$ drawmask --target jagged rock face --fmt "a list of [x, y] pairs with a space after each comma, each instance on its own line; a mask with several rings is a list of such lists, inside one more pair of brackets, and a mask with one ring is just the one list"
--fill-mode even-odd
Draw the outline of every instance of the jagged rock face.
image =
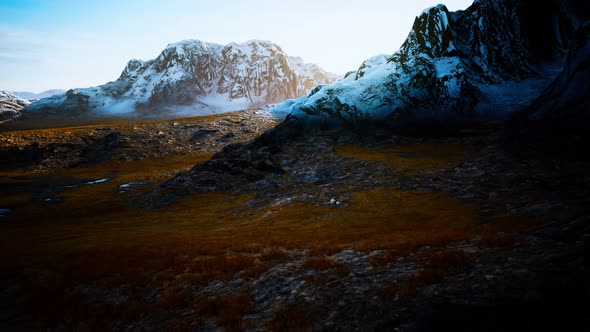
[[264, 41], [251, 41], [241, 44], [232, 43], [226, 46], [194, 40], [190, 40], [168, 45], [156, 59], [148, 61], [131, 60], [117, 80], [95, 88], [75, 89], [65, 94], [41, 101], [32, 105], [30, 109], [61, 109], [65, 108], [109, 113], [126, 113], [136, 110], [159, 110], [171, 106], [188, 105], [211, 111], [222, 111], [243, 109], [253, 106], [274, 103], [306, 94], [314, 86], [336, 80], [335, 75], [326, 72], [317, 66], [304, 63], [300, 58], [290, 57], [275, 43]]
[[220, 45], [206, 43], [198, 41], [184, 42], [170, 45], [154, 60], [143, 62], [132, 60], [117, 81], [131, 84], [129, 96], [135, 96], [142, 103], [149, 106], [169, 104], [178, 105], [193, 103], [198, 97], [203, 97], [210, 93], [215, 83], [216, 74], [219, 70], [221, 62], [220, 54], [222, 49]]
[[21, 115], [21, 110], [30, 104], [29, 101], [18, 97], [11, 93], [4, 91], [0, 91], [0, 121], [19, 118]]
[[[380, 57], [366, 60], [356, 72], [337, 82], [326, 86], [294, 102], [287, 102], [276, 107], [277, 113], [290, 113], [296, 118], [314, 122], [358, 122], [368, 119], [387, 119], [394, 123], [403, 124], [406, 120], [413, 121], [420, 118], [449, 119], [465, 119], [475, 117], [474, 109], [479, 109], [489, 86], [500, 86], [508, 81], [518, 81], [536, 75], [538, 59], [553, 60], [563, 53], [576, 19], [562, 2], [533, 24], [525, 19], [526, 10], [533, 11], [540, 2], [522, 1], [479, 0], [464, 11], [450, 12], [443, 4], [430, 8], [417, 17], [407, 39], [398, 52], [392, 55], [385, 61]], [[533, 37], [536, 27], [546, 24], [552, 27], [552, 35], [545, 38], [545, 49], [557, 50], [549, 55]]]
[[219, 76], [218, 94], [228, 94], [230, 99], [246, 98], [255, 103], [271, 103], [291, 98], [296, 95], [305, 93], [298, 81], [296, 73], [291, 69], [286, 54], [277, 46], [271, 43], [249, 43], [245, 45], [230, 44], [222, 50], [222, 64]]
[[530, 118], [537, 120], [544, 120], [565, 122], [574, 125], [582, 126], [586, 130], [587, 119], [590, 119], [590, 46], [590, 21], [588, 21], [576, 34], [563, 71], [547, 89], [530, 107]]

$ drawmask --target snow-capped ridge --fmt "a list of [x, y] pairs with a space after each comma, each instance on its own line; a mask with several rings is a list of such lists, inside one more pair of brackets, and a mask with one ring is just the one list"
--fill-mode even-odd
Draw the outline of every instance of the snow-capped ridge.
[[241, 43], [231, 43], [225, 46], [193, 39], [168, 44], [156, 58], [146, 61], [135, 59], [129, 61], [117, 80], [98, 87], [74, 89], [64, 95], [30, 105], [30, 110], [65, 109], [80, 112], [90, 111], [102, 114], [149, 113], [165, 111], [181, 112], [185, 115], [196, 114], [205, 114], [245, 109], [255, 106], [275, 103], [304, 95], [316, 85], [328, 83], [337, 80], [335, 76], [312, 64], [306, 64], [300, 59], [291, 64], [290, 58], [281, 47], [270, 41], [252, 40]]
[[30, 103], [29, 101], [23, 98], [21, 98], [10, 92], [6, 91], [0, 91], [0, 101], [8, 102], [23, 106], [29, 105]]
[[0, 121], [2, 121], [19, 118], [21, 115], [21, 110], [31, 103], [27, 100], [19, 97], [7, 91], [0, 91]]
[[428, 56], [432, 58], [454, 51], [453, 38], [449, 22], [449, 11], [445, 5], [440, 4], [422, 12], [422, 14], [416, 18], [412, 29], [406, 41], [402, 46], [400, 53], [404, 53], [410, 56]]
[[416, 16], [418, 17], [426, 15], [430, 15], [432, 10], [446, 10], [446, 5], [445, 5], [441, 3], [434, 6], [428, 7], [423, 10], [420, 15]]
[[[499, 1], [495, 0], [479, 0], [464, 11], [450, 12], [445, 5], [430, 7], [417, 16], [406, 40], [397, 52], [385, 58], [379, 56], [364, 61], [355, 74], [347, 74], [344, 79], [325, 86], [311, 94], [276, 106], [275, 110], [290, 114], [295, 118], [316, 122], [355, 122], [368, 119], [386, 119], [392, 123], [400, 124], [413, 119], [431, 118], [438, 119], [470, 119], [484, 115], [477, 112], [485, 110], [485, 117], [505, 116], [507, 112], [493, 108], [494, 103], [512, 111], [524, 108], [522, 95], [515, 94], [513, 99], [482, 98], [494, 91], [506, 91], [511, 87], [523, 88], [530, 78], [538, 77], [542, 71], [546, 75], [525, 87], [528, 95], [539, 94], [556, 74], [546, 68], [540, 68], [534, 60], [538, 48], [531, 47], [537, 40], [534, 32], [538, 27], [557, 22], [556, 37], [544, 36], [545, 42], [553, 48], [560, 48], [559, 39], [568, 40], [567, 34], [562, 36], [561, 31], [571, 30], [571, 20], [563, 19], [556, 21], [555, 17], [565, 14], [551, 12], [537, 20], [529, 20], [538, 3], [528, 0]], [[556, 61], [560, 53], [556, 51], [555, 55], [544, 56], [547, 61]], [[487, 102], [493, 103], [488, 107], [484, 107]], [[523, 82], [516, 85], [510, 82]]]

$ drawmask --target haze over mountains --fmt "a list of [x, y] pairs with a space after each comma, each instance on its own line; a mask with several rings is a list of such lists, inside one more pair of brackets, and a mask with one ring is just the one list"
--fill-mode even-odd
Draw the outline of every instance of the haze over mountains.
[[65, 93], [66, 91], [67, 90], [59, 89], [52, 89], [38, 93], [31, 92], [27, 91], [8, 91], [12, 94], [23, 99], [32, 100], [36, 100], [53, 96], [59, 94]]
[[196, 40], [187, 40], [168, 45], [157, 58], [149, 61], [131, 60], [117, 80], [97, 87], [73, 89], [61, 94], [37, 102], [28, 107], [26, 112], [41, 112], [75, 114], [91, 112], [97, 115], [156, 115], [173, 114], [198, 115], [246, 109], [255, 106], [274, 103], [304, 95], [317, 85], [331, 82], [337, 79], [336, 75], [326, 72], [316, 65], [304, 63], [301, 58], [288, 56], [281, 47], [271, 42], [254, 40], [240, 44], [232, 43], [225, 46]]

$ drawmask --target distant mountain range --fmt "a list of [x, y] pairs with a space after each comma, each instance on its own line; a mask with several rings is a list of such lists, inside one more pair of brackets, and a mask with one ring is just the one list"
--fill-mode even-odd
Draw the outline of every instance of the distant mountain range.
[[240, 44], [232, 43], [224, 46], [197, 40], [187, 40], [168, 45], [157, 58], [149, 61], [131, 60], [117, 80], [97, 87], [75, 89], [35, 102], [27, 108], [26, 112], [42, 112], [66, 114], [83, 114], [89, 112], [98, 115], [162, 116], [168, 114], [178, 114], [195, 115], [247, 109], [254, 106], [280, 102], [287, 99], [296, 98], [306, 94], [315, 86], [335, 81], [338, 77], [313, 64], [306, 64], [301, 58], [288, 56], [280, 46], [268, 41], [253, 40]]
[[[406, 41], [396, 53], [372, 58], [364, 62], [356, 72], [351, 72], [342, 80], [315, 89], [307, 96], [278, 105], [274, 111], [311, 123], [362, 123], [370, 118], [396, 126], [423, 120], [445, 123], [481, 118], [501, 118], [525, 109], [538, 98], [564, 68], [564, 55], [570, 54], [568, 66], [550, 91], [551, 97], [540, 100], [546, 103], [565, 103], [574, 92], [585, 96], [589, 93], [569, 81], [576, 78], [587, 86], [588, 51], [580, 42], [575, 50], [569, 51], [574, 37], [590, 17], [588, 2], [568, 0], [544, 1], [522, 0], [477, 0], [466, 10], [451, 12], [443, 5], [428, 8], [417, 17]], [[572, 70], [585, 74], [573, 75]]]
[[51, 90], [44, 91], [40, 93], [36, 93], [23, 91], [7, 91], [10, 93], [20, 98], [28, 100], [36, 100], [53, 96], [58, 94], [62, 94], [66, 92], [66, 90], [58, 89], [49, 89]]

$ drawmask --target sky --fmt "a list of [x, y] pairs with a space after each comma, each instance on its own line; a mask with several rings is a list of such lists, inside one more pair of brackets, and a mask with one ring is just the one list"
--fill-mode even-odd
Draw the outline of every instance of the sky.
[[[157, 57], [167, 44], [187, 39], [196, 39], [225, 45], [231, 42], [242, 42], [253, 39], [270, 40], [281, 46], [289, 55], [300, 56], [307, 62], [315, 63], [327, 70], [339, 74], [357, 69], [363, 60], [379, 54], [391, 54], [398, 50], [409, 32], [415, 17], [424, 9], [438, 4], [442, 0], [364, 0], [360, 1], [322, 0], [279, 1], [273, 0], [87, 0], [0, 0], [0, 90], [40, 92], [49, 89], [65, 89], [95, 86], [117, 79], [129, 59], [149, 60]], [[449, 10], [466, 9], [473, 0], [445, 0]]]

